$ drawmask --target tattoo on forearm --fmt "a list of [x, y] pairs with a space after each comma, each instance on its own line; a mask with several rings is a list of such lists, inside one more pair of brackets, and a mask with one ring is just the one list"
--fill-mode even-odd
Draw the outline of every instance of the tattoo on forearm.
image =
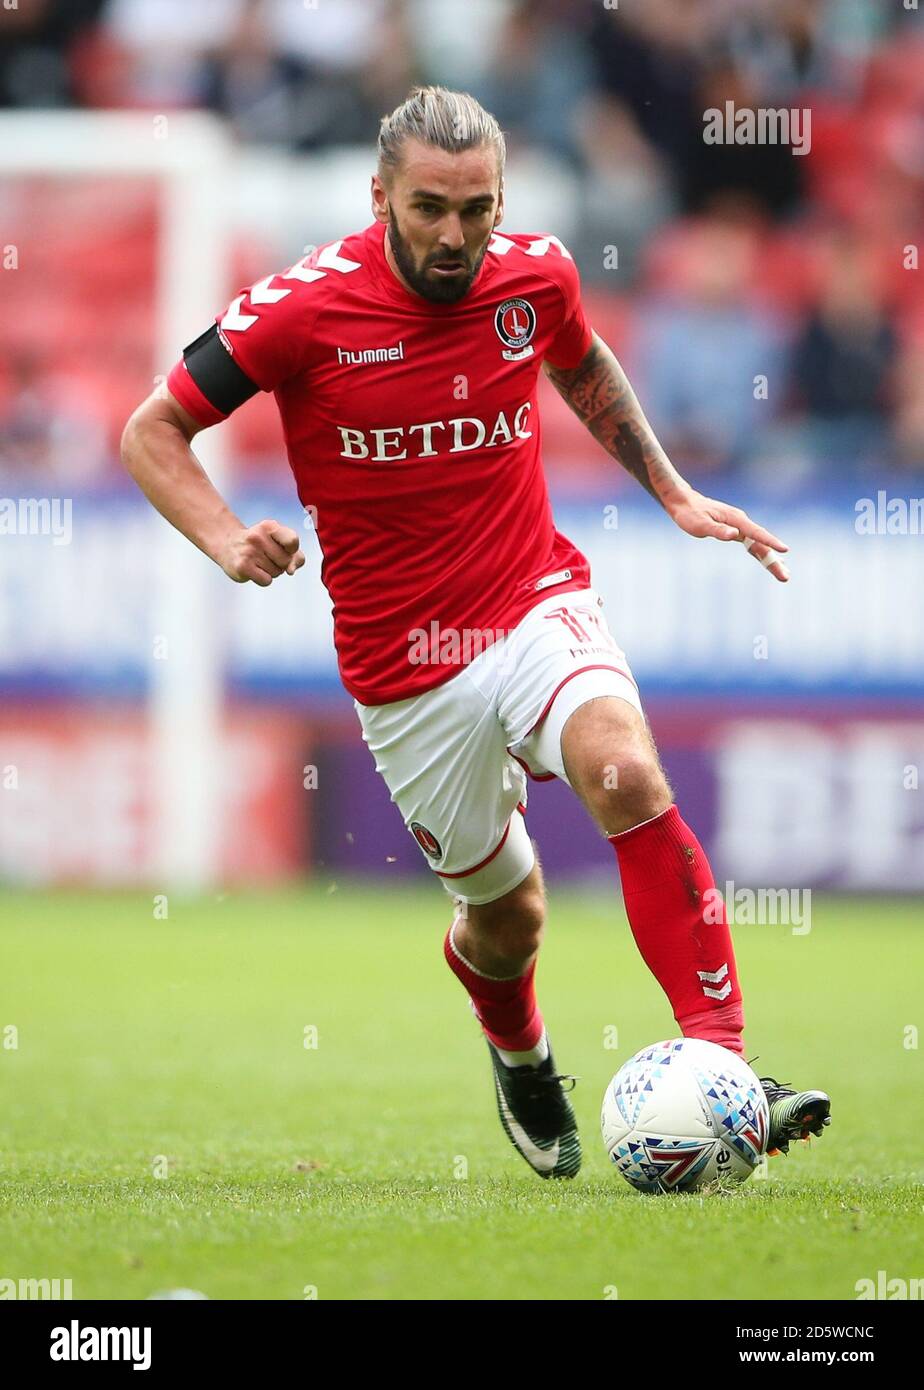
[[683, 480], [673, 467], [658, 442], [616, 357], [600, 339], [596, 337], [584, 360], [575, 368], [567, 370], [546, 365], [547, 374], [568, 405], [603, 447], [661, 503], [676, 489], [684, 486]]

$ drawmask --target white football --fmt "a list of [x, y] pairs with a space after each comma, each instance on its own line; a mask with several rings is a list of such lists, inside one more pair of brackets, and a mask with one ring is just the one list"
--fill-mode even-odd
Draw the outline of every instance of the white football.
[[769, 1110], [764, 1091], [756, 1075], [739, 1055], [706, 1040], [680, 1038], [659, 1042], [641, 1050], [620, 1068], [605, 1091], [601, 1120], [604, 1143], [610, 1158], [624, 1178], [637, 1190], [649, 1193], [689, 1192], [722, 1178], [742, 1183], [751, 1175], [765, 1152], [769, 1130]]

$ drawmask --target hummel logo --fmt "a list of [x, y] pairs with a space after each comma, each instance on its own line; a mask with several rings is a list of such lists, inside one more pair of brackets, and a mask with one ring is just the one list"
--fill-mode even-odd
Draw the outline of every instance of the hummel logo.
[[[730, 979], [726, 979], [729, 973], [728, 964], [724, 963], [717, 971], [713, 972], [698, 970], [697, 974], [700, 980], [707, 983], [703, 983], [702, 989], [705, 996], [719, 1000], [725, 999], [732, 990], [732, 983]], [[709, 985], [718, 985], [722, 980], [726, 982], [719, 988], [710, 988]]]
[[337, 348], [338, 362], [342, 364], [353, 365], [362, 365], [370, 363], [399, 360], [404, 360], [403, 339], [395, 346], [386, 348], [366, 349], [355, 351]]

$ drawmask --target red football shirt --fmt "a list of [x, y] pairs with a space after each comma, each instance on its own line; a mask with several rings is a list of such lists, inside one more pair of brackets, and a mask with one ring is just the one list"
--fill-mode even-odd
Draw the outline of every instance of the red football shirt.
[[[376, 222], [363, 231], [317, 250], [285, 272], [268, 277], [236, 297], [218, 321], [222, 343], [256, 387], [275, 393], [300, 501], [312, 511], [323, 556], [321, 577], [333, 601], [335, 642], [343, 685], [361, 704], [381, 704], [412, 697], [449, 679], [499, 631], [508, 631], [547, 594], [585, 588], [591, 580], [587, 558], [554, 526], [541, 458], [536, 386], [543, 358], [565, 369], [577, 365], [590, 347], [591, 331], [581, 307], [579, 277], [572, 257], [555, 237], [495, 234], [470, 290], [457, 304], [434, 304], [405, 289], [386, 262], [383, 224]], [[204, 426], [226, 417], [209, 402], [180, 361], [169, 374], [168, 387], [183, 407]]]

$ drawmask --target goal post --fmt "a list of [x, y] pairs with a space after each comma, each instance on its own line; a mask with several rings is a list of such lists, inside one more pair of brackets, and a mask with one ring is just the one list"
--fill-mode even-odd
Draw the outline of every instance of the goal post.
[[[233, 154], [222, 122], [207, 113], [0, 112], [0, 177], [148, 177], [156, 181], [160, 227], [156, 271], [156, 321], [152, 326], [154, 378], [166, 373], [184, 345], [210, 322], [228, 294], [228, 192]], [[153, 778], [154, 872], [157, 885], [183, 892], [200, 892], [217, 882], [221, 796], [221, 734], [224, 658], [216, 590], [220, 576], [203, 556], [164, 521], [154, 528], [152, 631], [138, 637], [146, 645], [149, 664], [149, 743]], [[197, 437], [196, 451], [219, 490], [228, 482], [223, 432], [210, 430]]]

